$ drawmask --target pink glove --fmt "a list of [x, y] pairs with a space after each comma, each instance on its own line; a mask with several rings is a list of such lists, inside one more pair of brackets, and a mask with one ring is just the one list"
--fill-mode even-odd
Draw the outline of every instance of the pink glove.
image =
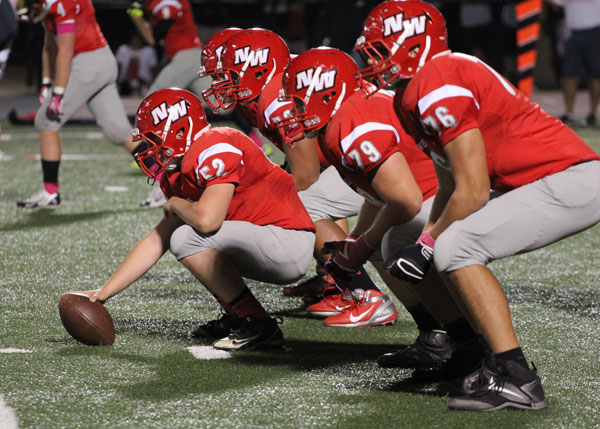
[[368, 245], [363, 235], [361, 235], [356, 239], [349, 237], [342, 241], [324, 242], [324, 248], [321, 253], [333, 253], [332, 259], [335, 264], [344, 270], [352, 272], [357, 272], [374, 252], [376, 249]]
[[58, 122], [60, 121], [60, 117], [63, 113], [63, 109], [62, 102], [63, 95], [59, 94], [53, 93], [50, 102], [46, 111], [46, 115], [49, 120]]
[[43, 83], [41, 87], [39, 95], [39, 100], [40, 104], [43, 104], [50, 92], [50, 89], [52, 85], [51, 83]]

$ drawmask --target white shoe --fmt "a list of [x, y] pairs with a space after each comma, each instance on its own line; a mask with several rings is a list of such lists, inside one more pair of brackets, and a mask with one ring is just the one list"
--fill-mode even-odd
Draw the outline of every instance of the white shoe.
[[162, 191], [158, 182], [155, 182], [150, 193], [147, 198], [140, 202], [140, 206], [145, 207], [155, 208], [164, 206], [166, 202], [166, 198]]
[[60, 205], [60, 197], [59, 193], [51, 193], [47, 192], [43, 187], [41, 190], [27, 198], [23, 200], [17, 201], [17, 208], [41, 208], [54, 209]]

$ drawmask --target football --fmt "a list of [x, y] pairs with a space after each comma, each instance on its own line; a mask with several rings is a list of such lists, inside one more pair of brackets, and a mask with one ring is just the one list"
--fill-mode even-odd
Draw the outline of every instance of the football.
[[110, 345], [114, 343], [115, 337], [115, 332], [112, 318], [102, 303], [98, 302], [90, 302], [86, 295], [74, 292], [64, 292], [59, 299], [59, 312], [62, 323], [66, 330], [72, 337], [81, 342], [88, 345]]

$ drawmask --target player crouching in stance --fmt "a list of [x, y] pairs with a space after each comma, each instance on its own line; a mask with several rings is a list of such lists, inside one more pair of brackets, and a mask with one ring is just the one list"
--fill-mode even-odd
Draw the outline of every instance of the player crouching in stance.
[[[241, 276], [268, 283], [285, 284], [301, 278], [310, 267], [315, 236], [314, 225], [298, 197], [291, 176], [269, 161], [260, 149], [244, 134], [234, 129], [222, 127], [211, 129], [199, 99], [188, 91], [173, 88], [156, 91], [143, 100], [136, 114], [137, 140], [145, 140], [149, 147], [135, 156], [141, 168], [151, 179], [162, 172], [161, 187], [168, 199], [163, 208], [164, 215], [153, 229], [137, 243], [118, 269], [100, 289], [90, 292], [90, 300], [106, 300], [133, 283], [147, 271], [169, 250], [215, 297], [226, 314], [219, 320], [200, 325], [195, 331], [214, 341], [214, 348], [233, 350], [283, 345], [283, 337], [276, 320], [271, 318], [245, 285]], [[150, 170], [143, 162], [151, 157], [159, 167]]]
[[435, 266], [474, 329], [484, 337], [492, 352], [480, 370], [465, 378], [463, 395], [450, 399], [450, 409], [485, 411], [507, 408], [538, 410], [548, 406], [536, 368], [530, 368], [515, 334], [506, 297], [499, 282], [486, 266], [491, 261], [541, 248], [592, 226], [600, 220], [600, 157], [566, 126], [534, 104], [495, 71], [475, 57], [448, 51], [445, 20], [438, 10], [426, 2], [410, 0], [401, 2], [387, 1], [377, 6], [368, 16], [356, 47], [369, 62], [361, 74], [379, 88], [396, 86], [394, 105], [402, 125], [434, 162], [439, 185], [428, 220], [418, 241], [397, 250], [387, 263], [391, 274], [403, 280], [418, 284], [431, 264]]

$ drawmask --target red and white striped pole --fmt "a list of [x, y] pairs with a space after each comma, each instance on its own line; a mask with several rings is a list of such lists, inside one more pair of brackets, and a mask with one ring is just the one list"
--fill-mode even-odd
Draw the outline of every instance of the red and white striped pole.
[[540, 20], [542, 8], [542, 0], [525, 0], [519, 1], [516, 5], [516, 17], [518, 25], [516, 35], [516, 39], [518, 51], [517, 61], [518, 81], [518, 87], [527, 97], [531, 97], [531, 93], [533, 88], [533, 71], [535, 67], [537, 56], [536, 43], [539, 38], [540, 30]]

